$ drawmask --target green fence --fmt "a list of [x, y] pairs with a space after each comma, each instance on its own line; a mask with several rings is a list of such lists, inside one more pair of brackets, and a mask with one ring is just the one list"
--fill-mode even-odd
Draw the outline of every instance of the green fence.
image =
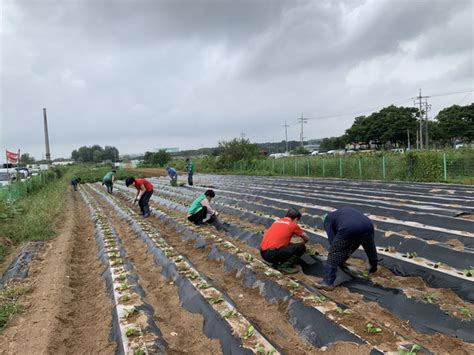
[[6, 186], [0, 187], [0, 201], [11, 203], [17, 200], [22, 197], [39, 190], [46, 184], [62, 176], [63, 172], [60, 168], [42, 172], [38, 175], [30, 178], [24, 181], [17, 181], [10, 184]]
[[[452, 151], [442, 152], [438, 151], [414, 152], [403, 154], [343, 155], [331, 157], [299, 157], [236, 162], [227, 172], [241, 174], [256, 174], [294, 176], [304, 176], [317, 177], [380, 180], [420, 181], [429, 182], [454, 182], [474, 184], [474, 151], [469, 149], [464, 151]], [[199, 172], [199, 164], [196, 168]]]

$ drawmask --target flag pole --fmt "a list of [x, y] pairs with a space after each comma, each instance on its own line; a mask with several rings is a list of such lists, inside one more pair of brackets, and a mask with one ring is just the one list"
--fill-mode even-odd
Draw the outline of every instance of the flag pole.
[[17, 167], [19, 167], [20, 161], [20, 149], [18, 149], [17, 163]]

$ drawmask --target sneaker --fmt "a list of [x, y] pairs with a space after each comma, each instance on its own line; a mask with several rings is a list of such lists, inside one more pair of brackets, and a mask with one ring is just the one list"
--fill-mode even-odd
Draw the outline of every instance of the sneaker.
[[150, 213], [147, 213], [143, 214], [143, 217], [146, 218], [150, 217]]
[[319, 289], [324, 289], [322, 290], [330, 291], [334, 290], [335, 287], [332, 285], [327, 284], [327, 283], [322, 280], [319, 282], [315, 283], [315, 287]]

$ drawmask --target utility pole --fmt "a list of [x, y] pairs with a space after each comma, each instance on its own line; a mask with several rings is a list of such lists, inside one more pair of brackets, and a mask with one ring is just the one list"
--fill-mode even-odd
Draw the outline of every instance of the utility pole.
[[414, 106], [418, 106], [419, 112], [419, 135], [418, 133], [419, 141], [419, 149], [422, 150], [423, 148], [423, 126], [425, 126], [425, 148], [428, 149], [428, 112], [431, 108], [431, 106], [427, 100], [430, 96], [422, 96], [421, 91], [421, 87], [419, 90], [419, 96], [412, 98], [414, 101]]
[[243, 132], [240, 133], [241, 140], [244, 140], [246, 136], [247, 135]]
[[301, 148], [304, 148], [304, 124], [307, 123], [308, 119], [303, 116], [303, 112], [298, 120], [301, 124], [301, 128], [300, 137]]
[[407, 131], [407, 149], [410, 150], [411, 150], [410, 137], [410, 132], [408, 128]]
[[285, 124], [283, 126], [285, 129], [285, 138], [286, 148], [286, 152], [287, 154], [289, 150], [288, 145], [287, 130], [287, 129], [289, 126], [285, 120]]

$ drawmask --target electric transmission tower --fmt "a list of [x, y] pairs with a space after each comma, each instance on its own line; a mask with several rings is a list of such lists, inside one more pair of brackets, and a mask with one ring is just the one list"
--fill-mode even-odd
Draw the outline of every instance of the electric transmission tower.
[[285, 137], [286, 149], [286, 153], [288, 153], [289, 149], [288, 144], [287, 129], [289, 126], [285, 120], [285, 124], [283, 126], [285, 129]]

